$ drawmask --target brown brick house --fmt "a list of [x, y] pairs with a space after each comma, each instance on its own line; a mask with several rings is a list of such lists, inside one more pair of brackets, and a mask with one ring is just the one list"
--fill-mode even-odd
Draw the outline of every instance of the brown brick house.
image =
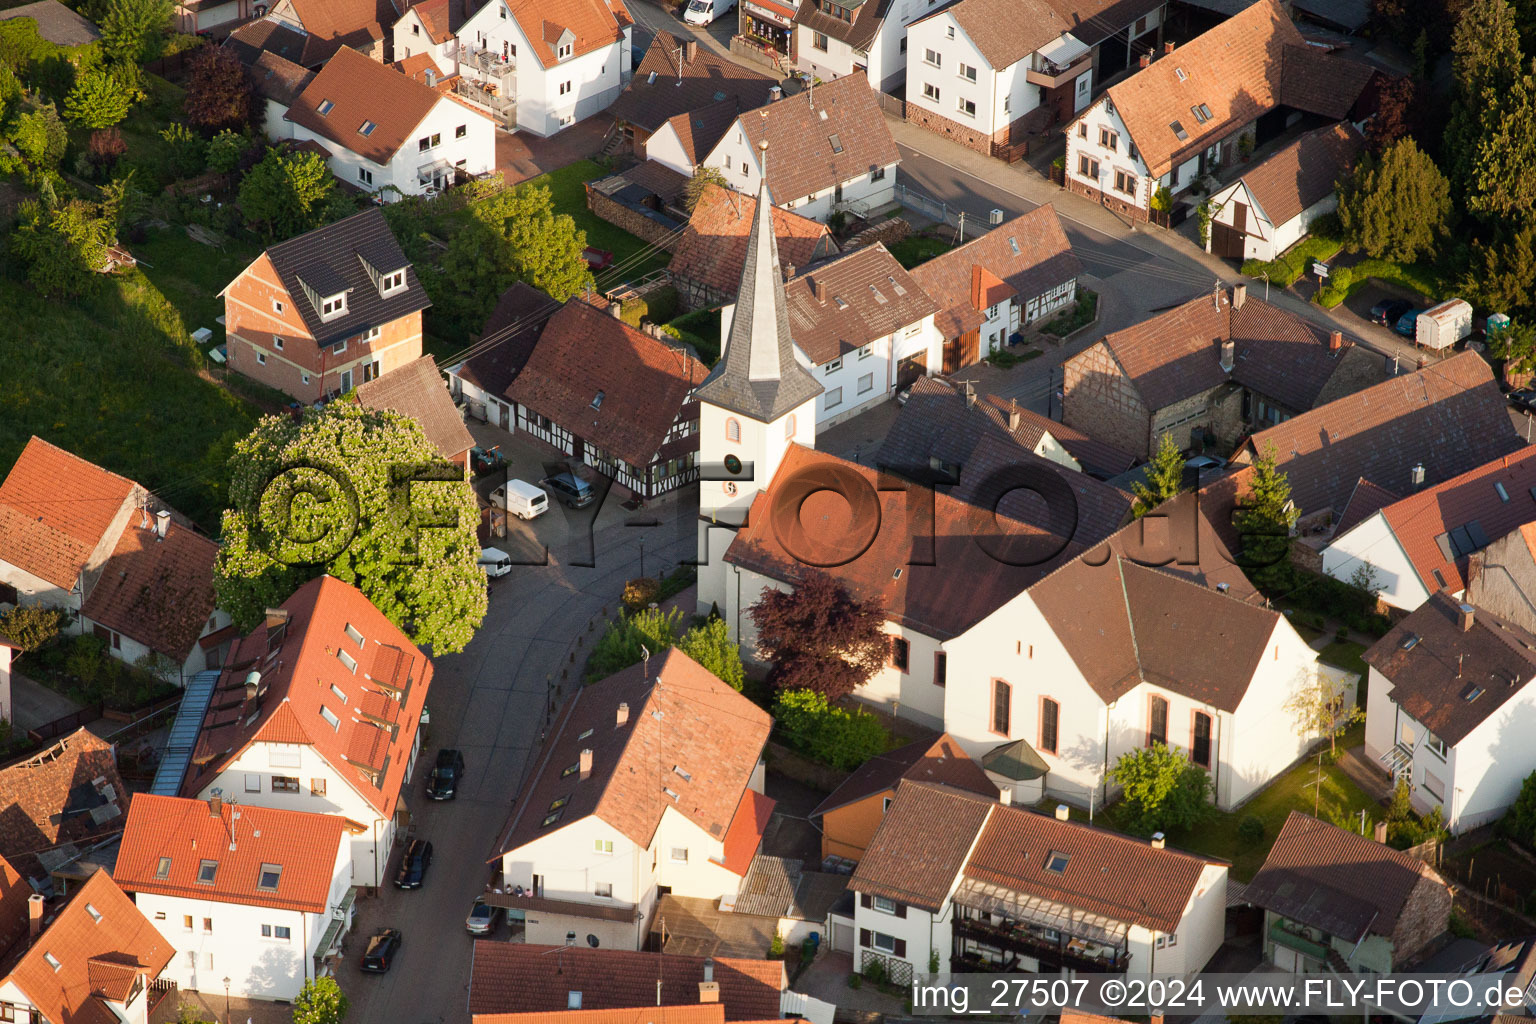
[[379, 211], [374, 208], [269, 248], [224, 289], [229, 367], [307, 403], [342, 394], [422, 356], [422, 311], [430, 305], [417, 277]]

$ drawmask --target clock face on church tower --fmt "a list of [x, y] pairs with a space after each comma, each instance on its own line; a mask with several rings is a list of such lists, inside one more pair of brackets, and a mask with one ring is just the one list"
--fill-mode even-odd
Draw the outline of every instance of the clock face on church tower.
[[727, 454], [723, 460], [723, 468], [729, 473], [733, 475], [737, 475], [741, 473], [743, 467], [740, 458], [733, 454]]

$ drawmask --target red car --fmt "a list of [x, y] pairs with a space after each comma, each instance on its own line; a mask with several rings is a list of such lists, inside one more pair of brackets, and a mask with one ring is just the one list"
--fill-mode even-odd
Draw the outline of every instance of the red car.
[[611, 252], [593, 247], [586, 247], [583, 253], [583, 258], [593, 273], [606, 269], [613, 263], [613, 256]]

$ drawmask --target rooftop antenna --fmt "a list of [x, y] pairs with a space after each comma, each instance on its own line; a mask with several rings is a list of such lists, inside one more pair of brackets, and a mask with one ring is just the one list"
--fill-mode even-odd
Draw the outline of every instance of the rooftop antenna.
[[678, 77], [677, 86], [683, 85], [683, 61], [684, 47], [680, 44], [675, 51], [677, 59]]
[[641, 645], [642, 655], [643, 667], [642, 680], [649, 679], [648, 664], [651, 653], [648, 647], [643, 644]]
[[1213, 307], [1218, 310], [1221, 308], [1220, 295], [1221, 297], [1221, 283], [1218, 279], [1213, 281], [1213, 291], [1212, 295], [1213, 301]]

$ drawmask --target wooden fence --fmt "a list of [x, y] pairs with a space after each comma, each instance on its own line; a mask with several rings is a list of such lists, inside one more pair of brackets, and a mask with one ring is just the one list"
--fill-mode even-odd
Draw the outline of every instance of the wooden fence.
[[74, 731], [88, 723], [102, 717], [103, 705], [98, 702], [27, 731], [27, 735], [33, 743], [40, 746], [50, 741]]

